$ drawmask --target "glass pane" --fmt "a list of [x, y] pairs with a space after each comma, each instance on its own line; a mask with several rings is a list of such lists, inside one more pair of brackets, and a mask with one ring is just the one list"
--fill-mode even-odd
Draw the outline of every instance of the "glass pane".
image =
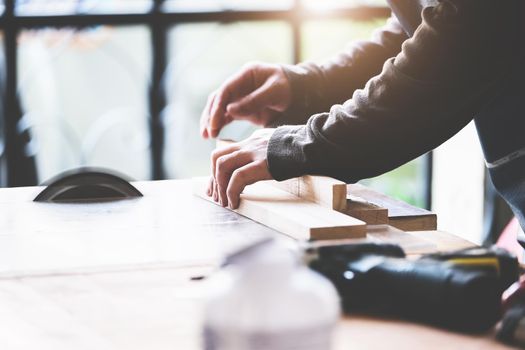
[[22, 32], [19, 38], [19, 91], [24, 112], [23, 125], [32, 131], [34, 151], [37, 155], [37, 167], [40, 180], [44, 180], [66, 169], [79, 166], [101, 166], [120, 171], [137, 179], [148, 179], [150, 174], [147, 91], [151, 58], [150, 49], [150, 31], [145, 27], [137, 26], [120, 28], [100, 27], [82, 31], [46, 29]]
[[[247, 62], [255, 60], [270, 62], [290, 62], [292, 42], [290, 28], [284, 22], [254, 22], [225, 25], [213, 23], [180, 25], [171, 30], [169, 37], [171, 59], [165, 80], [168, 94], [168, 107], [165, 113], [166, 133], [166, 144], [165, 163], [168, 176], [181, 178], [209, 174], [209, 156], [215, 142], [201, 140], [199, 133], [199, 119], [209, 93], [218, 88], [223, 81]], [[220, 137], [239, 139], [249, 136], [254, 129], [251, 125], [241, 122], [235, 122], [225, 129]]]
[[294, 0], [166, 0], [164, 7], [166, 11], [180, 12], [185, 11], [215, 11], [238, 10], [264, 10], [287, 9], [292, 7]]
[[19, 15], [71, 14], [94, 13], [139, 13], [146, 12], [151, 9], [152, 4], [152, 0], [17, 0], [16, 5], [16, 10]]
[[[322, 62], [343, 49], [350, 41], [369, 38], [374, 29], [379, 27], [384, 23], [386, 19], [376, 19], [370, 21], [360, 22], [341, 20], [324, 20], [310, 21], [305, 24], [303, 28], [303, 43], [302, 54], [304, 59]], [[384, 175], [376, 178], [363, 181], [366, 184], [377, 189], [382, 192], [415, 205], [424, 206], [424, 160], [420, 158]]]

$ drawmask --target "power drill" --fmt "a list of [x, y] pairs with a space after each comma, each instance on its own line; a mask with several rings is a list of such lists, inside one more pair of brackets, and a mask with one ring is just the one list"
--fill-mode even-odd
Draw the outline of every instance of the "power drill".
[[342, 300], [343, 310], [347, 313], [370, 313], [383, 316], [399, 317], [426, 323], [458, 331], [477, 332], [488, 330], [498, 321], [501, 315], [501, 296], [503, 291], [518, 279], [519, 267], [517, 259], [504, 250], [496, 248], [479, 248], [457, 251], [452, 253], [427, 255], [415, 260], [406, 258], [404, 251], [398, 245], [364, 243], [307, 248], [306, 254], [310, 267], [330, 279], [336, 287]]

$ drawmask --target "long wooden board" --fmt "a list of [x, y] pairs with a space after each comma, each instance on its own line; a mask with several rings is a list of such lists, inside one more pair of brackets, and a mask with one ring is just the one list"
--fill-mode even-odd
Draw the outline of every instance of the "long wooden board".
[[[246, 187], [241, 196], [239, 208], [233, 211], [299, 240], [339, 239], [348, 238], [358, 238], [366, 236], [366, 223], [354, 218], [324, 207], [320, 205], [277, 188], [264, 181]], [[194, 183], [194, 194], [202, 198], [212, 201], [212, 199], [206, 195], [205, 190], [208, 178], [195, 178]]]
[[[314, 242], [311, 246], [316, 247], [334, 245], [347, 244], [366, 243], [370, 242], [377, 243], [386, 243], [399, 245], [404, 251], [409, 256], [431, 253], [435, 253], [439, 251], [438, 244], [430, 240], [425, 239], [425, 235], [415, 235], [410, 232], [405, 232], [389, 225], [367, 225], [367, 235], [366, 239], [360, 240], [352, 240], [344, 239], [340, 240], [320, 241]], [[428, 237], [433, 237], [432, 233], [429, 233]]]

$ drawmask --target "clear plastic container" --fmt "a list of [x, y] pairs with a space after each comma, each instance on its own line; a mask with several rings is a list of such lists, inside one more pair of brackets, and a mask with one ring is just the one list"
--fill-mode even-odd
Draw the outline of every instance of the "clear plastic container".
[[209, 296], [205, 311], [204, 344], [205, 350], [289, 350], [293, 349], [310, 350], [327, 350], [331, 348], [332, 331], [340, 315], [339, 299], [336, 291], [330, 281], [300, 263], [297, 254], [275, 241], [271, 241], [255, 247], [235, 256], [226, 266], [209, 280]]

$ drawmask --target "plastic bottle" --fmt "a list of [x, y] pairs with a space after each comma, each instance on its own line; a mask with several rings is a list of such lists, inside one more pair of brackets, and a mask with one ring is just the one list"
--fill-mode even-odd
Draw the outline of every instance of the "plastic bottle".
[[339, 299], [336, 291], [330, 281], [299, 263], [298, 256], [286, 247], [274, 241], [270, 241], [242, 252], [231, 259], [228, 265], [209, 280], [209, 298], [205, 309], [204, 348], [210, 350], [287, 350], [295, 349], [310, 350], [328, 350], [331, 346], [332, 331], [340, 315]]

